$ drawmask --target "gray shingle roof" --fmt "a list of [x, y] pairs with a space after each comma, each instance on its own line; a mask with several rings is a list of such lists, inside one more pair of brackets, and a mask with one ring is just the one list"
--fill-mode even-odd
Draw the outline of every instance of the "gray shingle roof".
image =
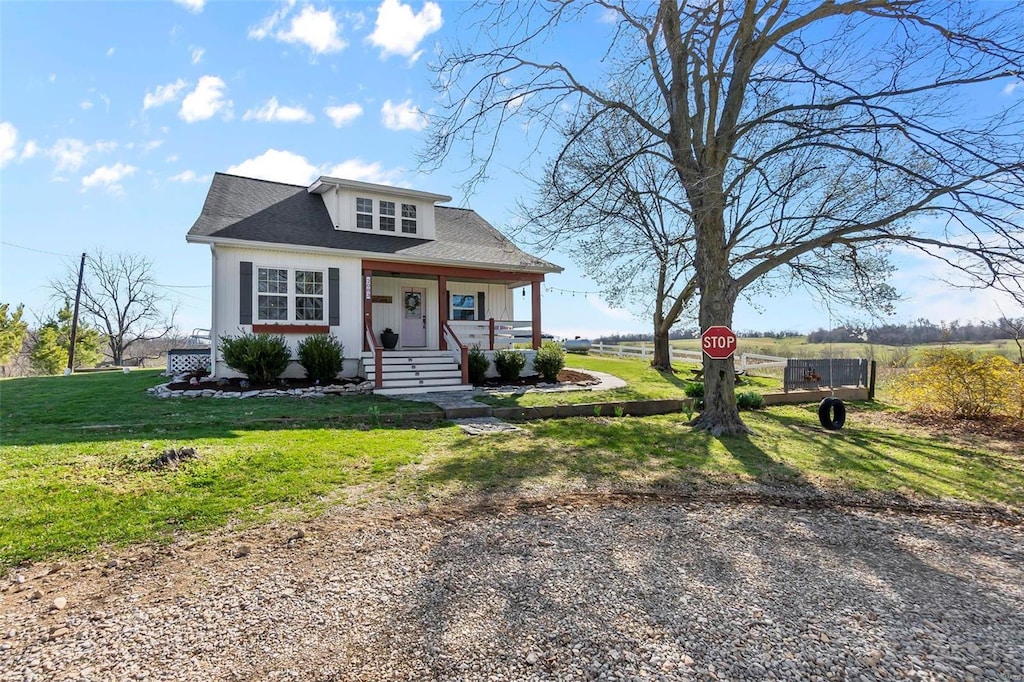
[[320, 247], [395, 256], [412, 261], [459, 261], [478, 266], [498, 266], [513, 270], [560, 272], [560, 267], [524, 252], [472, 210], [435, 206], [436, 239], [432, 240], [335, 230], [329, 214], [320, 195], [308, 193], [306, 187], [217, 173], [214, 177], [200, 216], [188, 233], [188, 237], [221, 238], [298, 246]]

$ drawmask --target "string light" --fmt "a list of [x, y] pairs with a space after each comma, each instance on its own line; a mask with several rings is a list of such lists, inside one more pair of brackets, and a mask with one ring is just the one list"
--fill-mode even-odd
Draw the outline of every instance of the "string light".
[[583, 296], [598, 295], [601, 293], [597, 291], [588, 291], [567, 289], [549, 286], [545, 286], [545, 291], [551, 293], [569, 294], [573, 297], [577, 295]]

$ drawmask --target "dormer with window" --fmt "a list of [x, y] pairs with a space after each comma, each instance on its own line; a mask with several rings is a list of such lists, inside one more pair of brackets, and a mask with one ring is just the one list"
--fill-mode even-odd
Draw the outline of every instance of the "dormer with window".
[[433, 240], [435, 236], [434, 206], [437, 202], [451, 202], [451, 196], [435, 194], [409, 189], [327, 177], [321, 177], [308, 188], [309, 193], [321, 195], [336, 230], [348, 231], [420, 239]]

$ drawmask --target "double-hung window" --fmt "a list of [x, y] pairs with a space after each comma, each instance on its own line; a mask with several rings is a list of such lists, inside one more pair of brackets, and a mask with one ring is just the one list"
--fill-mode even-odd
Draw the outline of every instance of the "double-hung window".
[[402, 215], [401, 228], [402, 226], [402, 232], [408, 234], [415, 234], [417, 230], [416, 220], [417, 216], [416, 209], [416, 205], [408, 204], [403, 203], [401, 207]]
[[395, 218], [395, 202], [382, 200], [379, 202], [380, 218], [379, 227], [381, 231], [395, 232], [396, 227]]
[[324, 321], [324, 271], [277, 268], [267, 268], [259, 267], [257, 271], [257, 318], [259, 322]]
[[476, 319], [476, 312], [475, 297], [472, 295], [467, 295], [453, 294], [451, 300], [451, 318], [454, 320], [472, 320]]
[[356, 227], [362, 229], [373, 229], [374, 216], [373, 213], [373, 200], [368, 198], [356, 198]]

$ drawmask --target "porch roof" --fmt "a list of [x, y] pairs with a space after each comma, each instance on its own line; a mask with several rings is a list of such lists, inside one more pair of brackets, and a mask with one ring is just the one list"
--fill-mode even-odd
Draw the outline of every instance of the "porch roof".
[[527, 272], [561, 272], [562, 268], [521, 250], [473, 210], [435, 206], [436, 240], [426, 240], [334, 229], [330, 216], [321, 196], [308, 192], [307, 187], [216, 173], [199, 217], [186, 236], [189, 242], [215, 242], [222, 239], [258, 242], [294, 247], [328, 248], [354, 252], [379, 254], [384, 259], [408, 262], [446, 263], [459, 262], [478, 267]]

